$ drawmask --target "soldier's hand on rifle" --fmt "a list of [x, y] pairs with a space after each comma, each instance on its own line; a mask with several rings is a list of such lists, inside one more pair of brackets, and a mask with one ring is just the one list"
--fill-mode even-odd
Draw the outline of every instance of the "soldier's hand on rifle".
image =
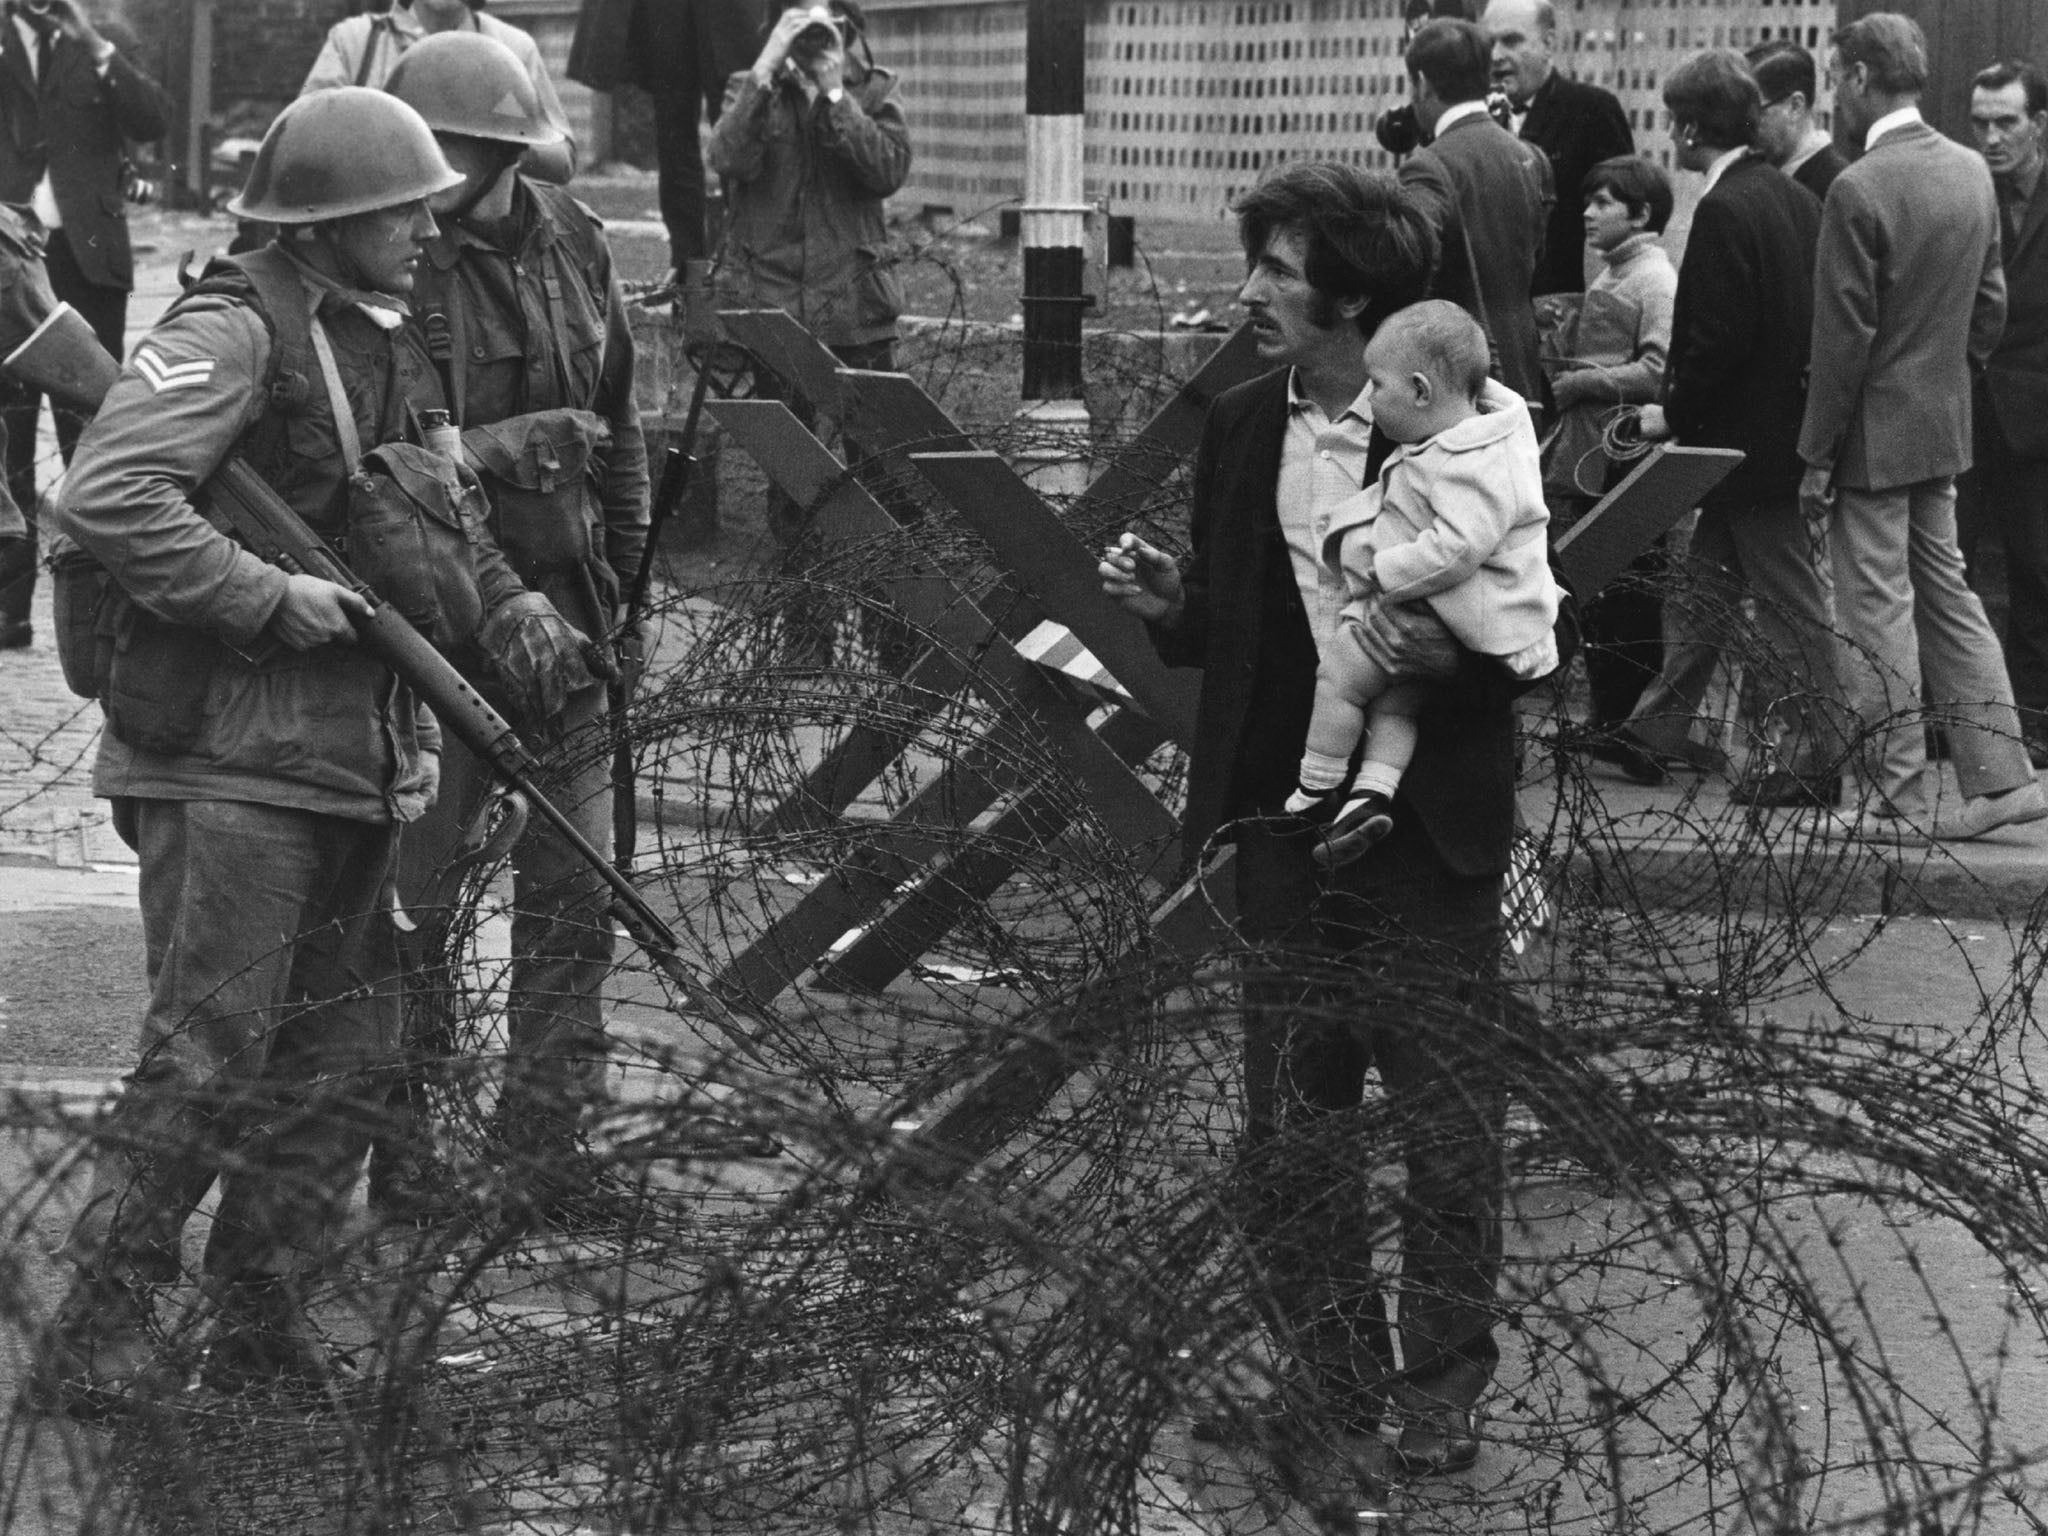
[[1170, 623], [1177, 617], [1186, 599], [1177, 562], [1169, 555], [1127, 531], [1105, 550], [1098, 567], [1103, 593], [1132, 614], [1148, 622]]
[[593, 650], [591, 641], [563, 618], [544, 595], [527, 591], [510, 599], [492, 612], [479, 634], [479, 643], [495, 667], [522, 717], [521, 724], [543, 726], [555, 720], [571, 695], [599, 680], [591, 665]]
[[270, 626], [280, 640], [293, 649], [303, 651], [328, 643], [352, 643], [356, 637], [353, 619], [370, 617], [371, 606], [353, 590], [318, 577], [296, 573], [288, 575], [286, 592], [271, 616]]

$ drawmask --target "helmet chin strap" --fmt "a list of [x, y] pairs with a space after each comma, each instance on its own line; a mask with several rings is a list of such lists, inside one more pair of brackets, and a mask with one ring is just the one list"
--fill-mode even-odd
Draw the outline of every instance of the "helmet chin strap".
[[463, 222], [468, 220], [476, 208], [493, 194], [524, 152], [521, 146], [506, 146], [487, 175], [477, 179], [447, 211], [447, 218], [452, 222]]

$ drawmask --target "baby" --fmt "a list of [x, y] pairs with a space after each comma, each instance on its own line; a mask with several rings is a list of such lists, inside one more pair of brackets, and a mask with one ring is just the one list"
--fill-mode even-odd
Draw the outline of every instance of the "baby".
[[[1321, 556], [1342, 575], [1350, 601], [1317, 670], [1314, 708], [1296, 790], [1286, 810], [1328, 824], [1315, 861], [1332, 869], [1362, 855], [1392, 829], [1391, 802], [1416, 747], [1417, 719], [1428, 683], [1395, 683], [1366, 653], [1362, 626], [1375, 605], [1426, 600], [1455, 640], [1476, 653], [1503, 658], [1513, 675], [1530, 680], [1557, 667], [1554, 631], [1560, 597], [1547, 563], [1546, 521], [1538, 441], [1522, 398], [1488, 378], [1488, 344], [1479, 324], [1452, 302], [1425, 301], [1391, 315], [1368, 342], [1365, 353], [1375, 425], [1398, 446], [1376, 482], [1336, 507]], [[1349, 795], [1339, 796], [1362, 733], [1368, 735], [1364, 758]]]

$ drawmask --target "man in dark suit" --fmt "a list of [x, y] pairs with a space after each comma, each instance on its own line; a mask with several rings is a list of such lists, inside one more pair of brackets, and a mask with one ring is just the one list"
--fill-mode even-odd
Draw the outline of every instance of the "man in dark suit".
[[1437, 18], [1418, 28], [1405, 54], [1417, 124], [1429, 144], [1402, 163], [1398, 177], [1437, 232], [1440, 250], [1433, 292], [1460, 305], [1480, 321], [1496, 354], [1498, 378], [1538, 410], [1547, 397], [1530, 292], [1554, 193], [1545, 156], [1500, 127], [1486, 111], [1490, 69], [1487, 39], [1473, 23]]
[[[1680, 269], [1663, 417], [1671, 433], [1689, 445], [1740, 449], [1746, 458], [1705, 500], [1687, 555], [1695, 584], [1668, 608], [1670, 630], [1664, 666], [1619, 734], [1625, 744], [1658, 759], [1680, 757], [1715, 669], [1731, 653], [1759, 672], [1782, 717], [1770, 764], [1735, 785], [1736, 802], [1772, 806], [1836, 803], [1847, 740], [1841, 721], [1830, 587], [1798, 507], [1798, 425], [1804, 411], [1820, 206], [1752, 148], [1761, 107], [1757, 83], [1739, 54], [1718, 49], [1689, 59], [1669, 76], [1663, 89], [1679, 166], [1707, 177]], [[1743, 598], [1755, 598], [1757, 645], [1744, 643]]]
[[700, 116], [718, 121], [728, 77], [753, 63], [767, 11], [762, 0], [586, 0], [580, 13], [568, 65], [568, 76], [596, 90], [609, 92], [626, 83], [649, 91], [654, 112], [660, 205], [675, 268], [708, 255], [704, 164], [700, 146]]
[[[1189, 847], [1232, 839], [1240, 932], [1265, 958], [1245, 980], [1245, 1222], [1265, 1267], [1294, 1367], [1278, 1402], [1237, 1422], [1268, 1435], [1347, 1437], [1360, 1500], [1381, 1493], [1389, 1448], [1373, 1432], [1389, 1413], [1403, 1426], [1396, 1454], [1410, 1471], [1437, 1472], [1468, 1466], [1480, 1451], [1472, 1413], [1495, 1368], [1505, 1087], [1499, 1070], [1501, 902], [1514, 825], [1514, 681], [1500, 662], [1462, 650], [1427, 610], [1387, 609], [1367, 626], [1366, 645], [1393, 675], [1428, 681], [1417, 754], [1394, 801], [1395, 829], [1367, 858], [1321, 873], [1311, 857], [1320, 829], [1282, 815], [1306, 736], [1320, 646], [1339, 620], [1344, 589], [1316, 554], [1332, 508], [1358, 492], [1389, 446], [1372, 440], [1363, 341], [1389, 314], [1423, 296], [1435, 241], [1418, 205], [1390, 178], [1329, 164], [1293, 163], [1268, 173], [1236, 206], [1251, 272], [1241, 293], [1262, 355], [1277, 371], [1227, 392], [1212, 406], [1196, 461], [1190, 555], [1182, 563], [1127, 534], [1103, 559], [1104, 590], [1149, 622], [1162, 658], [1203, 670], [1185, 825]], [[1381, 1157], [1357, 1116], [1367, 1073], [1379, 1072], [1408, 1173], [1400, 1214], [1403, 1281], [1398, 1372], [1375, 1269], [1370, 1168]]]
[[2031, 760], [2036, 767], [2048, 766], [2048, 192], [2042, 189], [2044, 163], [2048, 165], [2048, 81], [2031, 62], [1994, 64], [1974, 77], [1971, 128], [1998, 191], [2007, 309], [2003, 336], [1978, 380], [1974, 414], [1976, 467], [1959, 481], [1958, 526], [1960, 548], [1977, 576], [1976, 550], [1987, 536], [2003, 549], [2008, 606], [2004, 639], [2006, 663]]
[[[122, 357], [128, 295], [133, 285], [133, 263], [125, 212], [125, 145], [131, 141], [152, 141], [165, 134], [169, 108], [165, 93], [136, 66], [133, 40], [111, 24], [103, 32], [75, 0], [49, 0], [45, 6], [10, 0], [0, 31], [0, 202], [29, 205], [48, 229], [46, 264], [53, 293], [79, 310], [109, 353]], [[36, 559], [34, 455], [39, 394], [10, 384], [0, 386], [0, 418], [6, 429], [6, 472], [11, 491], [29, 522], [27, 536], [0, 549], [0, 643], [26, 644]], [[82, 424], [70, 412], [57, 412], [57, 430], [66, 458]]]
[[[1990, 358], [2004, 324], [1996, 191], [1984, 159], [1938, 134], [1920, 117], [1918, 102], [1928, 76], [1926, 42], [1916, 22], [1896, 13], [1875, 12], [1835, 33], [1831, 61], [1838, 125], [1865, 145], [1865, 154], [1837, 177], [1824, 207], [1817, 271], [1810, 388], [1800, 441], [1802, 506], [1828, 529], [1853, 704], [1877, 740], [1876, 795], [1859, 816], [1823, 820], [1831, 833], [1886, 838], [1967, 839], [2048, 817], [2048, 807], [2027, 758], [1998, 640], [1966, 579], [1955, 533], [1955, 477], [1970, 466], [1972, 373]], [[1922, 684], [1945, 725], [1963, 802], [1938, 803], [1939, 776], [1927, 774]]]
[[1585, 287], [1584, 250], [1577, 193], [1589, 171], [1603, 160], [1636, 152], [1627, 115], [1615, 95], [1597, 86], [1570, 79], [1555, 68], [1556, 16], [1552, 0], [1492, 0], [1481, 14], [1481, 26], [1491, 42], [1492, 81], [1504, 91], [1520, 119], [1517, 132], [1547, 157], [1558, 197], [1548, 216], [1542, 255], [1530, 288], [1533, 295], [1583, 292]]
[[1755, 147], [1774, 165], [1823, 202], [1831, 183], [1849, 163], [1826, 130], [1815, 121], [1815, 105], [1818, 79], [1816, 61], [1807, 49], [1783, 37], [1750, 49], [1746, 55], [1763, 98]]

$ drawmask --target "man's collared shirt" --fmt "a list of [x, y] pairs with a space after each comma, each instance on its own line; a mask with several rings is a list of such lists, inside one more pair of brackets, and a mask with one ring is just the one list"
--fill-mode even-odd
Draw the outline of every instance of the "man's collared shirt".
[[1711, 192], [1728, 168], [1750, 152], [1747, 146], [1727, 150], [1715, 159], [1708, 168], [1705, 174], [1705, 192]]
[[1780, 168], [1784, 175], [1793, 176], [1806, 163], [1832, 143], [1831, 135], [1822, 129], [1815, 128], [1810, 130], [1799, 146]]
[[[53, 230], [62, 227], [63, 220], [54, 192], [50, 173], [47, 168], [31, 192], [30, 207], [45, 229]], [[36, 79], [40, 92], [41, 80], [40, 76], [42, 33], [17, 10], [11, 17], [22, 44], [29, 73]], [[95, 61], [96, 72], [104, 80], [113, 55], [113, 48], [107, 47]], [[54, 50], [56, 39], [52, 37], [51, 45]]]
[[1334, 507], [1364, 487], [1372, 424], [1369, 384], [1333, 423], [1320, 406], [1300, 392], [1298, 371], [1291, 371], [1288, 388], [1289, 411], [1276, 490], [1277, 515], [1319, 656], [1325, 652], [1349, 597], [1341, 573], [1321, 555]]
[[1487, 106], [1484, 98], [1460, 103], [1447, 107], [1437, 120], [1432, 137], [1440, 137], [1446, 130], [1457, 122], [1469, 117], [1487, 115]]
[[2005, 176], [1994, 175], [1994, 183], [2001, 219], [2001, 235], [2004, 257], [2009, 261], [2016, 248], [2020, 232], [2025, 226], [2029, 206], [2039, 187], [2045, 162], [2037, 156], [2033, 163], [2025, 169]]
[[1920, 123], [1924, 121], [1917, 105], [1908, 105], [1885, 115], [1872, 124], [1866, 134], [1864, 145], [1866, 152], [1875, 145], [1882, 136], [1904, 126]]

